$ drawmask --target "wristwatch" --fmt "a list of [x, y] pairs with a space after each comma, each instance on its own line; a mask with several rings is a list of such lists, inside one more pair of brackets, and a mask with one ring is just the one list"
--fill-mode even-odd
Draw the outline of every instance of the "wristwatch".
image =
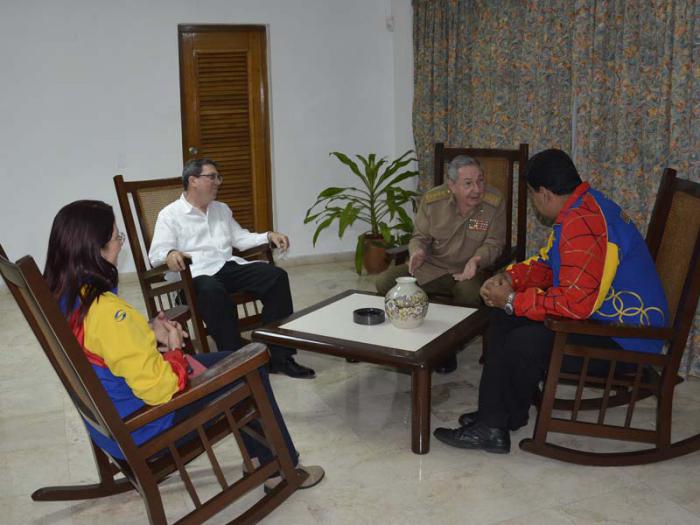
[[514, 308], [513, 303], [515, 296], [515, 292], [511, 292], [506, 298], [506, 302], [504, 306], [504, 310], [506, 314], [511, 315], [515, 314], [514, 313]]

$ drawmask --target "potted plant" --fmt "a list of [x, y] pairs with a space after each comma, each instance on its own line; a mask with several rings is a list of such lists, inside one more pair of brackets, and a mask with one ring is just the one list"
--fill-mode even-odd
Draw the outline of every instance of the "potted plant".
[[400, 186], [401, 182], [418, 175], [417, 171], [403, 168], [416, 160], [409, 150], [398, 158], [390, 162], [385, 158], [377, 158], [376, 154], [370, 154], [366, 157], [357, 154], [358, 163], [339, 151], [329, 153], [350, 169], [350, 174], [358, 178], [361, 183], [356, 186], [338, 187], [329, 187], [319, 193], [315, 202], [307, 211], [304, 223], [316, 222], [317, 226], [313, 236], [314, 247], [320, 233], [334, 222], [338, 221], [338, 234], [341, 239], [347, 228], [353, 225], [357, 220], [369, 224], [369, 230], [358, 237], [355, 255], [355, 269], [360, 275], [364, 261], [368, 273], [378, 273], [388, 266], [385, 255], [385, 248], [407, 243], [413, 229], [413, 221], [403, 206], [409, 202], [413, 203], [416, 192], [404, 189]]

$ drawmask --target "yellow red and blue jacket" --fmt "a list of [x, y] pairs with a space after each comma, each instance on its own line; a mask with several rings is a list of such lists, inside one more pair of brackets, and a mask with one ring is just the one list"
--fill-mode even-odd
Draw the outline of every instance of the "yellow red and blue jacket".
[[[646, 244], [638, 230], [618, 205], [584, 182], [577, 187], [556, 218], [546, 246], [535, 256], [523, 262], [511, 265], [507, 270], [513, 280], [515, 314], [540, 321], [548, 315], [577, 319], [594, 319], [602, 322], [649, 326], [666, 326], [670, 320], [664, 291]], [[622, 348], [651, 353], [661, 353], [663, 341], [626, 338], [614, 338]]]
[[[72, 329], [94, 370], [121, 417], [124, 418], [147, 405], [158, 405], [169, 401], [175, 393], [184, 389], [187, 379], [187, 364], [180, 351], [172, 351], [162, 354], [157, 350], [155, 334], [144, 317], [130, 305], [113, 293], [108, 292], [99, 296], [91, 305], [82, 323], [78, 322], [77, 308], [69, 318]], [[140, 445], [173, 426], [174, 413], [171, 413], [138, 429], [131, 434], [136, 445]], [[88, 423], [88, 430], [94, 442], [114, 457], [124, 459], [123, 454], [116, 442], [96, 430]]]

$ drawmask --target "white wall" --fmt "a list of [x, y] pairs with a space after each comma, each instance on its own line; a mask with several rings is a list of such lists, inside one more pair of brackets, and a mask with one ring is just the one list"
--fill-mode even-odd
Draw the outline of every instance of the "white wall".
[[[177, 23], [266, 24], [268, 28], [271, 110], [274, 217], [276, 228], [291, 235], [294, 256], [353, 251], [355, 238], [351, 231], [342, 242], [332, 230], [324, 233], [315, 249], [311, 246], [312, 227], [303, 225], [303, 215], [319, 190], [327, 186], [348, 183], [341, 166], [327, 155], [332, 150], [393, 156], [412, 147], [410, 120], [412, 84], [410, 0], [132, 0], [19, 1], [0, 5], [0, 123], [0, 188], [0, 241], [13, 259], [30, 252], [43, 265], [51, 219], [62, 205], [79, 198], [97, 198], [112, 204], [119, 216], [112, 180], [114, 173], [123, 173], [126, 179], [158, 178], [181, 173], [181, 147]], [[130, 253], [125, 249], [119, 263], [121, 271], [134, 271]], [[394, 32], [387, 31], [386, 18], [394, 15]]]
[[415, 150], [415, 145], [412, 128], [413, 86], [413, 49], [412, 26], [412, 9], [410, 0], [391, 0], [391, 16], [393, 20], [394, 32], [394, 116], [395, 150], [398, 155], [410, 149]]

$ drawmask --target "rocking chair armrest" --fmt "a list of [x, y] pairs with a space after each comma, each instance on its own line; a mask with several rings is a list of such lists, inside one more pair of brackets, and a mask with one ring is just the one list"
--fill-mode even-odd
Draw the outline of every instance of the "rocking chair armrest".
[[164, 263], [146, 271], [142, 274], [143, 278], [146, 282], [156, 282], [162, 280], [163, 276], [170, 271], [166, 263]]
[[[172, 272], [167, 265], [167, 263], [163, 263], [146, 271], [142, 275], [144, 280], [149, 283], [154, 282], [159, 282], [163, 280], [165, 274]], [[191, 257], [182, 257], [186, 267], [186, 269], [178, 273], [189, 272], [189, 266], [191, 265], [192, 261]]]
[[544, 322], [545, 326], [551, 330], [557, 332], [602, 336], [605, 337], [628, 337], [646, 339], [654, 339], [669, 340], [673, 335], [673, 329], [668, 327], [659, 327], [637, 326], [618, 324], [607, 324], [599, 321], [587, 319], [585, 320], [576, 320], [554, 317], [547, 317]]
[[185, 390], [177, 394], [169, 401], [163, 404], [155, 406], [148, 406], [127, 417], [124, 421], [128, 430], [131, 432], [151, 422], [191, 403], [196, 401], [241, 378], [252, 371], [265, 365], [269, 359], [267, 348], [263, 343], [250, 343], [234, 352], [191, 380]]

